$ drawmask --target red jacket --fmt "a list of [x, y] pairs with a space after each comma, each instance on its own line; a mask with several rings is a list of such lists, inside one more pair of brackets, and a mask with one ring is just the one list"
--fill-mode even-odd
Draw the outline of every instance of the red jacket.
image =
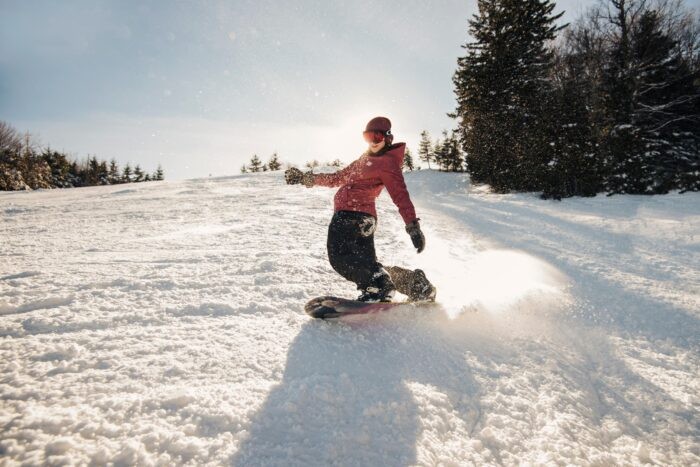
[[405, 151], [405, 143], [398, 143], [391, 146], [384, 152], [379, 155], [364, 154], [358, 159], [343, 169], [333, 174], [314, 174], [314, 185], [333, 187], [340, 187], [334, 198], [334, 208], [335, 212], [343, 210], [363, 212], [376, 216], [375, 201], [385, 186], [391, 198], [398, 208], [406, 225], [416, 219], [415, 210], [406, 187], [401, 169]]

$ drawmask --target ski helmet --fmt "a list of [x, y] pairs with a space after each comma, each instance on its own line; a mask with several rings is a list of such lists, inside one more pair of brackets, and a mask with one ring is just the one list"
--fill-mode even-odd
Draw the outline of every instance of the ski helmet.
[[389, 145], [393, 142], [393, 136], [391, 132], [391, 122], [388, 118], [379, 116], [372, 119], [367, 123], [364, 133], [371, 132], [381, 132], [385, 137], [386, 144]]

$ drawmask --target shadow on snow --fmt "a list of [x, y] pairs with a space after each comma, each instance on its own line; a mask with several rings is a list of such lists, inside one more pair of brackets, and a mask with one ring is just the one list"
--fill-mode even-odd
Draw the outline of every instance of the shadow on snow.
[[478, 388], [463, 360], [463, 349], [447, 342], [443, 333], [431, 323], [436, 318], [432, 313], [445, 314], [434, 309], [421, 317], [416, 309], [416, 315], [399, 317], [395, 314], [368, 318], [352, 323], [307, 322], [291, 345], [282, 381], [270, 393], [248, 429], [248, 436], [232, 460], [232, 465], [325, 465], [339, 463], [346, 465], [407, 465], [416, 463], [418, 439], [423, 430], [414, 391], [425, 385], [432, 387], [448, 399], [448, 411], [456, 410], [470, 432], [478, 421], [477, 400]]

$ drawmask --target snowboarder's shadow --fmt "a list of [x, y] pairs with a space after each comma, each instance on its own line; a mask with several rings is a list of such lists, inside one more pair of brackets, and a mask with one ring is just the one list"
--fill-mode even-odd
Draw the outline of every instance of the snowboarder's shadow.
[[273, 389], [247, 429], [248, 435], [231, 461], [233, 465], [407, 465], [417, 463], [417, 449], [426, 419], [439, 418], [445, 414], [422, 412], [416, 397], [433, 397], [438, 393], [447, 414], [457, 413], [463, 430], [469, 433], [478, 421], [478, 388], [464, 361], [463, 349], [450, 343], [435, 322], [444, 319], [444, 312], [433, 309], [428, 316], [392, 317], [370, 317], [355, 323], [330, 323], [316, 320], [306, 323], [291, 345], [282, 382]]

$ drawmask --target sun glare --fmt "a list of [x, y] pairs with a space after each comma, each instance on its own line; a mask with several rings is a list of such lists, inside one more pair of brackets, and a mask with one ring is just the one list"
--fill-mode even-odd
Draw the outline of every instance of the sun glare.
[[497, 313], [506, 312], [519, 302], [536, 297], [541, 298], [542, 303], [550, 303], [564, 295], [568, 281], [566, 276], [547, 262], [521, 251], [500, 249], [491, 249], [474, 253], [473, 246], [465, 245], [460, 255], [459, 245], [450, 244], [434, 237], [431, 246], [431, 258], [421, 265], [439, 289], [438, 299], [452, 318], [467, 310], [474, 309]]

